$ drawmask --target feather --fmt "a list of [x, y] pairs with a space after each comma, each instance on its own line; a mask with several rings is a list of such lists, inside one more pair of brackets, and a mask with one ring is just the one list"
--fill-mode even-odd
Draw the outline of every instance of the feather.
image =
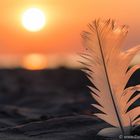
[[[131, 61], [137, 52], [140, 51], [140, 45], [133, 48], [125, 51], [122, 44], [127, 34], [128, 30], [128, 26], [117, 26], [114, 20], [105, 20], [105, 21], [98, 19], [89, 24], [89, 31], [82, 32], [83, 42], [85, 47], [85, 51], [82, 56], [86, 61], [83, 63], [86, 68], [84, 71], [87, 73], [88, 77], [93, 84], [97, 88], [91, 87], [90, 88], [92, 96], [98, 103], [98, 105], [94, 104], [92, 105], [101, 111], [101, 113], [93, 114], [113, 126], [110, 128], [106, 128], [102, 130], [97, 134], [101, 135], [105, 135], [110, 136], [110, 133], [114, 133], [114, 135], [119, 133], [123, 135], [127, 134], [132, 128], [131, 124], [133, 125], [139, 122], [140, 118], [136, 116], [140, 115], [140, 107], [137, 107], [132, 110], [127, 111], [130, 106], [138, 99], [140, 98], [139, 94], [135, 97], [131, 99], [130, 97], [134, 94], [135, 91], [140, 91], [140, 85], [135, 86], [133, 87], [129, 87], [125, 89], [127, 83], [131, 76], [136, 70], [140, 68], [140, 65], [134, 66], [128, 70]], [[113, 132], [116, 130], [117, 132]]]

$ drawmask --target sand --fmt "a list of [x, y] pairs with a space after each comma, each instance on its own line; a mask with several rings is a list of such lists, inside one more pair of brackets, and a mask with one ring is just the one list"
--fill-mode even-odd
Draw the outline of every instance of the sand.
[[[16, 69], [10, 70], [4, 69], [0, 70], [0, 140], [97, 140], [95, 139], [101, 140], [105, 139], [97, 136], [98, 131], [103, 128], [109, 125], [92, 115], [96, 110], [90, 105], [95, 102], [90, 95], [88, 88], [85, 86], [91, 84], [80, 70], [71, 70], [63, 68], [59, 68], [61, 69], [50, 70], [34, 71], [30, 71], [22, 69]], [[138, 70], [133, 76], [129, 82], [129, 85], [134, 85], [140, 82], [138, 78], [140, 74]], [[139, 134], [139, 129], [135, 130], [135, 134]]]

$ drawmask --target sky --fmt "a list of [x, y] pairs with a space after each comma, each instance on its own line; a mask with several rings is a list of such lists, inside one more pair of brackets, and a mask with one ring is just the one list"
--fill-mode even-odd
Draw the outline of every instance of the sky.
[[[0, 54], [3, 55], [7, 54], [12, 55], [23, 55], [35, 53], [48, 54], [74, 54], [78, 52], [82, 49], [81, 37], [80, 35], [82, 31], [86, 29], [87, 24], [97, 18], [101, 18], [105, 19], [111, 18], [116, 20], [120, 24], [124, 24], [129, 25], [130, 29], [125, 45], [128, 48], [140, 44], [140, 18], [139, 9], [140, 1], [138, 0], [78, 0], [27, 0], [0, 0]], [[33, 7], [40, 8], [44, 12], [46, 16], [47, 22], [45, 26], [41, 31], [37, 32], [30, 32], [25, 29], [21, 23], [21, 19], [23, 12], [27, 9]]]

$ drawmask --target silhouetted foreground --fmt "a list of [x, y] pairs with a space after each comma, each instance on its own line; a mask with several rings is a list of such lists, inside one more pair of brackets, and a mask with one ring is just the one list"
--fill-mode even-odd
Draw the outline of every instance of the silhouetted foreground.
[[[85, 76], [80, 70], [70, 70], [61, 68], [54, 70], [30, 71], [21, 69], [5, 70], [0, 70], [0, 140], [90, 140], [103, 139], [96, 136], [99, 130], [103, 128], [108, 125], [96, 117], [92, 116], [93, 112], [97, 111], [90, 105], [95, 102], [91, 97], [88, 88], [85, 86], [90, 83]], [[129, 82], [129, 85], [135, 85], [140, 83], [140, 71], [137, 71]], [[138, 135], [140, 131], [137, 129], [133, 133]]]

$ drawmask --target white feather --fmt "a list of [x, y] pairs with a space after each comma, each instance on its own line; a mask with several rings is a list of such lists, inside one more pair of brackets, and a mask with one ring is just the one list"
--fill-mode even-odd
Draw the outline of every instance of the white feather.
[[[119, 26], [118, 28], [113, 20], [108, 20], [104, 21], [100, 20], [95, 20], [89, 25], [90, 31], [88, 32], [83, 32], [84, 45], [86, 49], [83, 56], [86, 60], [85, 65], [87, 69], [85, 72], [87, 73], [90, 80], [96, 88], [90, 87], [92, 94], [93, 98], [97, 101], [99, 105], [92, 105], [103, 112], [94, 114], [101, 119], [105, 121], [116, 128], [122, 135], [124, 135], [129, 132], [125, 130], [130, 130], [131, 124], [138, 115], [140, 115], [140, 107], [135, 108], [127, 113], [128, 108], [140, 97], [140, 94], [130, 100], [130, 98], [134, 93], [136, 91], [140, 91], [140, 86], [132, 87], [125, 89], [127, 83], [131, 76], [140, 66], [134, 66], [128, 70], [131, 61], [135, 55], [140, 49], [139, 45], [129, 50], [124, 51], [123, 48], [122, 43], [127, 34], [128, 30], [128, 26]], [[109, 135], [109, 128], [98, 134], [102, 134], [104, 133]], [[138, 118], [134, 121], [137, 122]]]

